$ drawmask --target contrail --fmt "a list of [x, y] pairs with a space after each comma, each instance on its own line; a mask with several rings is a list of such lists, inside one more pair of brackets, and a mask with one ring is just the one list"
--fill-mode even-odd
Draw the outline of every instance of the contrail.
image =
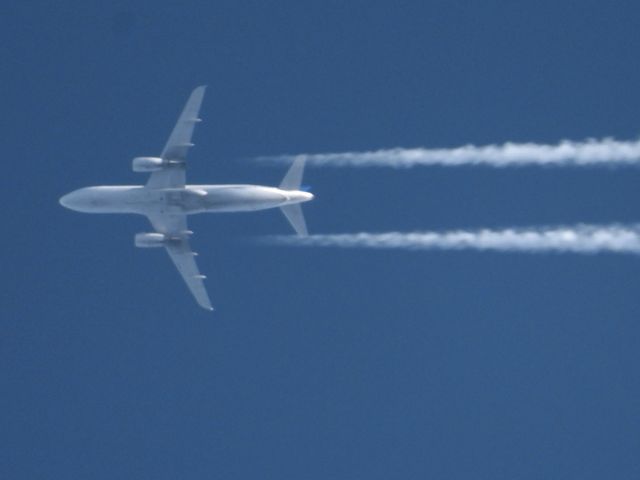
[[478, 230], [430, 231], [409, 233], [399, 232], [377, 233], [335, 234], [323, 234], [304, 237], [294, 236], [275, 236], [267, 237], [267, 243], [286, 246], [326, 247], [416, 250], [468, 250], [539, 253], [548, 252], [590, 254], [601, 253], [640, 254], [640, 225], [629, 226], [621, 225], [598, 226], [594, 225], [577, 225], [568, 227], [515, 229], [511, 228], [501, 230], [483, 229]]
[[[640, 140], [632, 141], [619, 141], [611, 138], [580, 141], [563, 140], [556, 144], [518, 143], [508, 142], [500, 145], [496, 144], [481, 146], [469, 145], [453, 148], [398, 148], [359, 152], [304, 154], [309, 164], [316, 166], [352, 167], [381, 167], [408, 168], [418, 166], [450, 166], [481, 165], [495, 167], [530, 166], [571, 166], [640, 165]], [[283, 155], [279, 156], [259, 157], [258, 161], [290, 162], [299, 155]]]

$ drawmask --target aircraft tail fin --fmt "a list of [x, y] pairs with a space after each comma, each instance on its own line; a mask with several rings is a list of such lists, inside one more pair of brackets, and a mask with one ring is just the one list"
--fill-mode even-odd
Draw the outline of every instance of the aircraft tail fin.
[[[279, 187], [281, 190], [294, 191], [299, 191], [302, 187], [302, 179], [306, 157], [301, 155], [295, 158], [291, 166], [285, 175]], [[300, 204], [296, 203], [294, 204], [284, 205], [280, 207], [283, 213], [297, 234], [301, 236], [307, 236], [308, 233], [304, 216]]]
[[287, 172], [280, 185], [279, 188], [283, 190], [301, 190], [302, 179], [305, 163], [306, 158], [302, 155], [295, 157], [292, 165]]
[[302, 209], [300, 204], [291, 204], [279, 207], [291, 225], [298, 235], [307, 237], [308, 233], [305, 220]]

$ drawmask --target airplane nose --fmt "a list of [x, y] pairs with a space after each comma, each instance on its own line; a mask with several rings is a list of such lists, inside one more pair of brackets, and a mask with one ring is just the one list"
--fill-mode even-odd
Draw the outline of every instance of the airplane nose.
[[70, 208], [70, 198], [71, 194], [67, 194], [60, 197], [59, 202], [62, 206], [66, 208]]
[[59, 199], [59, 203], [64, 207], [69, 209], [78, 211], [82, 208], [83, 204], [82, 200], [83, 200], [82, 192], [78, 191], [74, 191], [63, 196]]

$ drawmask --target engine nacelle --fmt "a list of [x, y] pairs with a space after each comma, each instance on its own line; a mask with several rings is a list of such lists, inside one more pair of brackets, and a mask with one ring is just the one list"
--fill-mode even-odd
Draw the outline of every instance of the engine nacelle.
[[135, 157], [132, 162], [132, 168], [134, 172], [152, 172], [160, 170], [165, 167], [166, 163], [162, 158], [154, 157]]
[[166, 235], [159, 233], [140, 233], [135, 235], [135, 246], [141, 248], [151, 248], [164, 247], [166, 240]]

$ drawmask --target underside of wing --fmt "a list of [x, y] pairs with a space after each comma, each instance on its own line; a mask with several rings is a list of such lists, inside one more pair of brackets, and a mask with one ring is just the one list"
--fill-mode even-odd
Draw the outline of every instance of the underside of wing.
[[191, 94], [161, 154], [161, 158], [167, 162], [163, 169], [152, 173], [146, 185], [151, 188], [180, 188], [184, 187], [186, 179], [186, 159], [189, 149], [193, 144], [191, 142], [195, 126], [200, 120], [198, 116], [203, 99], [206, 87], [202, 86], [195, 88]]
[[173, 262], [199, 305], [208, 310], [213, 310], [208, 294], [204, 285], [205, 276], [200, 274], [195, 258], [196, 254], [192, 251], [187, 237], [191, 233], [187, 228], [186, 214], [156, 214], [147, 216], [157, 232], [166, 235], [167, 240], [164, 246]]
[[170, 257], [185, 281], [188, 287], [199, 305], [208, 310], [213, 310], [210, 300], [203, 281], [206, 277], [200, 274], [194, 258], [194, 252], [190, 249], [188, 239], [184, 238], [177, 241], [171, 241], [166, 245], [166, 249]]

